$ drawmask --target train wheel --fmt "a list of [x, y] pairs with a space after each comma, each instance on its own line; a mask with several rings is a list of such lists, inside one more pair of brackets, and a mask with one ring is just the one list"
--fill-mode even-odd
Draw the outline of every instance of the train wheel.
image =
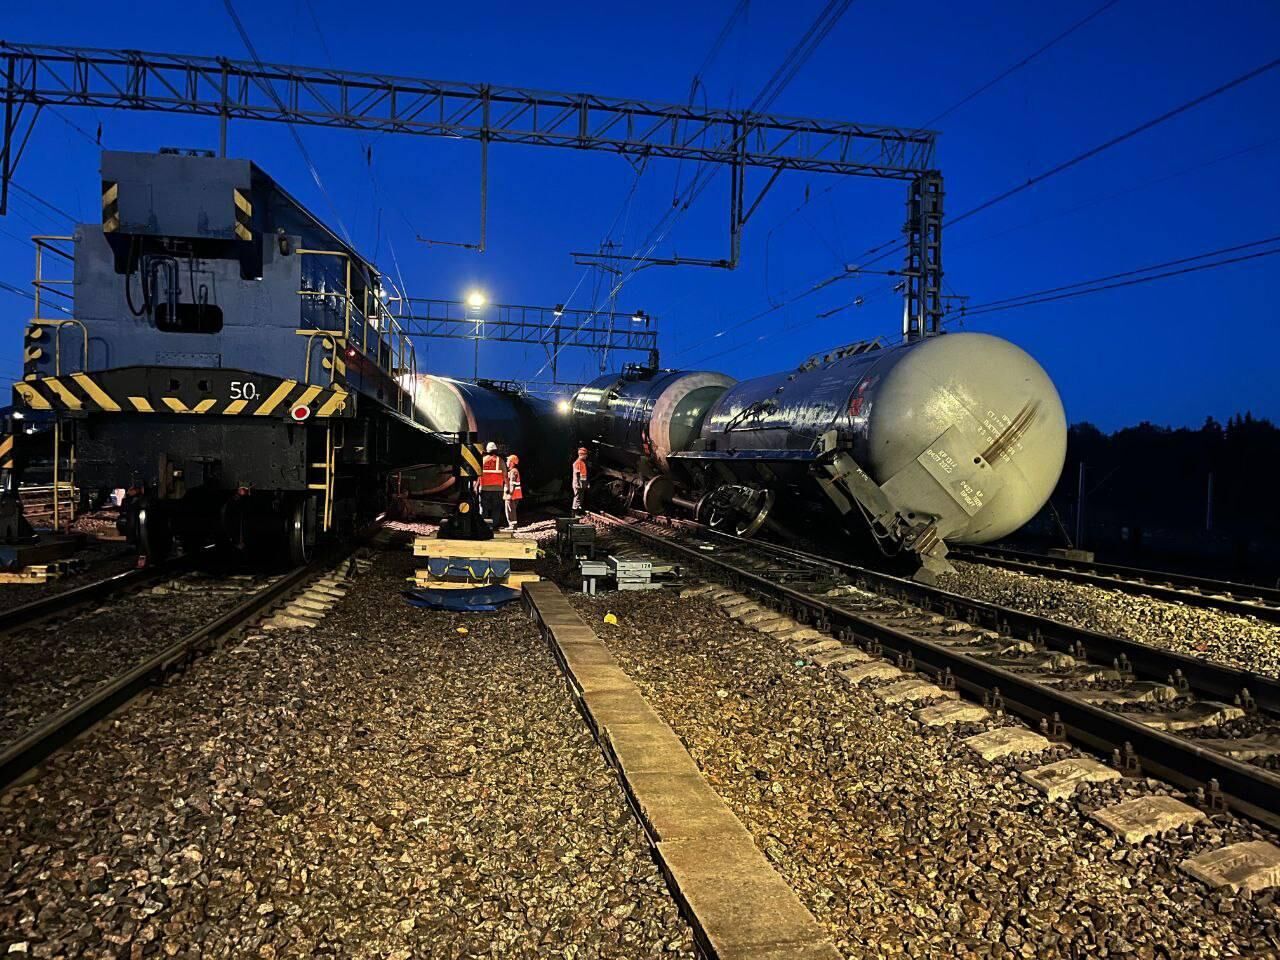
[[146, 504], [138, 510], [136, 522], [138, 551], [151, 563], [158, 563], [168, 558], [173, 548], [173, 535], [166, 513], [154, 504]]
[[755, 535], [765, 523], [776, 499], [773, 490], [763, 491], [763, 496], [752, 497], [752, 507], [755, 511], [753, 515], [742, 517], [736, 527], [736, 535], [745, 538], [749, 538]]
[[316, 512], [315, 498], [308, 496], [302, 496], [293, 500], [286, 511], [287, 537], [290, 562], [296, 565], [303, 565], [310, 562], [314, 554], [314, 547]]

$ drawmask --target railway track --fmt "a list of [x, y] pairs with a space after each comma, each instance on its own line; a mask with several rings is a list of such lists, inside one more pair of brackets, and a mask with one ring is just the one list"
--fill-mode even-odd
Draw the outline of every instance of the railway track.
[[873, 654], [897, 659], [900, 667], [932, 675], [943, 689], [955, 689], [983, 703], [1019, 715], [1052, 739], [1069, 739], [1111, 758], [1130, 773], [1140, 770], [1202, 795], [1207, 806], [1225, 805], [1271, 827], [1280, 826], [1280, 774], [1274, 768], [1280, 758], [1280, 681], [964, 596], [803, 551], [720, 533], [687, 521], [653, 521], [596, 515], [597, 519], [660, 552], [666, 552], [799, 621]]
[[1254, 617], [1266, 622], [1280, 624], [1280, 588], [1213, 579], [1178, 573], [1053, 557], [1027, 552], [988, 546], [955, 547], [949, 552], [952, 558], [980, 564], [986, 564], [1033, 575], [1048, 577], [1230, 613], [1236, 615]]
[[157, 585], [194, 567], [198, 555], [187, 555], [161, 564], [123, 571], [80, 586], [51, 593], [24, 604], [0, 610], [0, 635], [41, 623], [51, 618], [65, 616], [87, 605], [99, 603], [116, 596]]
[[[86, 695], [43, 720], [0, 750], [0, 791], [19, 781], [53, 753], [65, 746], [202, 653], [255, 622], [335, 568], [335, 558], [330, 556], [271, 579], [234, 605], [195, 627], [124, 671], [93, 687]], [[180, 562], [136, 573], [122, 574], [5, 612], [6, 630], [11, 631], [71, 612], [76, 608], [162, 580], [171, 580], [176, 572], [187, 565]]]

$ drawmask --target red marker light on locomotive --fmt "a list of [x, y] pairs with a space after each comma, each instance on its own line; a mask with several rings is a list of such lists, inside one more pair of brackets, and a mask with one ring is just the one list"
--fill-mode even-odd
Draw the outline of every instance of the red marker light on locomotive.
[[305, 422], [311, 415], [311, 410], [309, 406], [305, 405], [297, 405], [291, 409], [291, 415], [294, 420], [298, 422]]

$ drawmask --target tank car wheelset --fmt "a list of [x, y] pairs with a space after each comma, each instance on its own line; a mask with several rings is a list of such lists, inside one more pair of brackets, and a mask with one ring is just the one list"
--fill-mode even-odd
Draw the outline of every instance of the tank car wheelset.
[[1066, 419], [1056, 388], [1036, 361], [1010, 342], [984, 334], [958, 332], [887, 345], [871, 340], [812, 357], [795, 369], [736, 383], [720, 374], [631, 368], [598, 379], [580, 391], [572, 403], [576, 435], [594, 444], [599, 483], [629, 485], [633, 505], [655, 514], [680, 513], [745, 537], [765, 527], [838, 528], [846, 539], [911, 564], [923, 579], [947, 569], [946, 543], [988, 543], [1018, 529], [1044, 505], [1058, 480], [1065, 456]]

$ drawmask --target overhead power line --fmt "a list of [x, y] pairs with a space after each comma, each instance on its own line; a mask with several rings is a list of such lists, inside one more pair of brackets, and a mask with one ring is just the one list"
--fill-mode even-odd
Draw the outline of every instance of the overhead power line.
[[34, 192], [11, 180], [10, 187], [32, 200], [65, 218], [73, 224], [79, 221], [78, 219]]
[[1181, 104], [1123, 133], [1093, 147], [1031, 178], [1020, 184], [994, 196], [948, 221], [948, 226], [953, 226], [1040, 183], [1172, 119], [1280, 66], [1279, 57]]
[[985, 93], [1016, 72], [1026, 66], [1053, 47], [1079, 30], [1115, 5], [1120, 0], [1108, 0], [1085, 17], [994, 77], [929, 120], [922, 124], [923, 127], [932, 127], [939, 121]]
[[[945, 222], [948, 229], [1074, 166], [1215, 98], [1279, 66], [1279, 57], [1185, 102], [1131, 129], [1061, 163], [1019, 185], [1005, 191]], [[859, 270], [877, 263], [905, 248], [905, 242], [898, 238], [892, 238], [868, 249], [857, 264], [846, 267], [844, 271], [813, 283], [798, 294], [773, 305], [768, 309], [731, 325], [713, 336], [681, 351], [685, 352], [718, 338], [731, 330], [738, 329], [765, 317], [790, 304], [834, 282], [857, 275]], [[976, 308], [969, 308], [965, 316], [974, 316]]]
[[1180, 258], [1101, 277], [1037, 291], [1033, 293], [999, 299], [976, 305], [964, 312], [972, 312], [977, 309], [983, 309], [1023, 300], [1028, 297], [1035, 297], [1083, 287], [1193, 262], [1257, 247], [1280, 242], [1280, 234], [1266, 238], [1230, 246], [1199, 254]]
[[[851, 4], [853, 0], [830, 0], [807, 31], [792, 48], [748, 109], [748, 112], [763, 112], [768, 110]], [[698, 170], [691, 180], [683, 202], [672, 207], [654, 227], [641, 245], [644, 253], [631, 256], [632, 266], [620, 276], [604, 301], [612, 302], [621, 290], [647, 262], [682, 215], [720, 172], [718, 166], [712, 170]], [[541, 374], [560, 354], [558, 349], [538, 371], [535, 377]], [[583, 326], [601, 312], [598, 308], [592, 310], [582, 324]]]
[[[1028, 65], [1055, 46], [1075, 33], [1120, 1], [1108, 0], [1098, 8], [1000, 73], [921, 125], [924, 128], [932, 128], [939, 121], [984, 94], [1015, 73]], [[815, 196], [806, 196], [804, 201], [778, 221], [769, 231], [766, 238], [766, 257], [774, 232], [798, 214], [815, 200], [825, 196], [843, 185], [843, 180], [828, 186]], [[873, 253], [879, 251], [877, 247], [868, 252]]]
[[[1163, 264], [1026, 294], [1020, 296], [959, 309], [959, 314], [968, 317], [1078, 297], [1124, 287], [1132, 286], [1183, 275], [1212, 269], [1280, 254], [1280, 247], [1156, 273], [1149, 273], [1161, 267], [1187, 263], [1215, 255], [1224, 251], [1184, 258]], [[1278, 238], [1224, 249], [1239, 250], [1280, 239]]]
[[[326, 188], [319, 172], [294, 124], [286, 120], [286, 125], [310, 172], [338, 225], [348, 246], [354, 248], [354, 244], [338, 209]], [[265, 66], [260, 58], [244, 25], [237, 13], [231, 0], [224, 0], [224, 4], [248, 52], [260, 71], [265, 72]], [[270, 80], [265, 80], [262, 86], [284, 116], [289, 113]]]

